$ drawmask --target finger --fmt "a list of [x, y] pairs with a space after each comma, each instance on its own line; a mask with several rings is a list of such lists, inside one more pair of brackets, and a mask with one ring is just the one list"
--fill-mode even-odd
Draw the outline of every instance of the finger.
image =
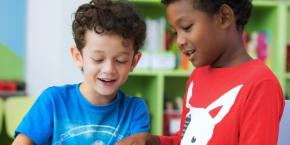
[[131, 145], [132, 143], [128, 138], [126, 139], [124, 139], [116, 143], [115, 145]]

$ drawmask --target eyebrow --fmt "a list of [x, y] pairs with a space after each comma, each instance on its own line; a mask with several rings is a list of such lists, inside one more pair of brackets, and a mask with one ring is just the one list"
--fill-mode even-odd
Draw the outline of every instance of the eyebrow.
[[[176, 24], [177, 24], [181, 23], [179, 22], [187, 18], [187, 16], [183, 16], [181, 17], [176, 20]], [[173, 30], [174, 29], [172, 25], [169, 24], [169, 27]]]
[[[122, 51], [118, 53], [121, 54], [129, 55], [131, 54], [127, 51]], [[104, 53], [104, 51], [98, 50], [94, 50], [93, 52], [94, 54], [99, 53]]]
[[178, 18], [176, 22], [179, 23], [181, 23], [179, 22], [187, 18], [187, 16], [183, 16], [179, 18]]
[[93, 53], [104, 53], [104, 51], [97, 50], [93, 50]]
[[123, 51], [119, 54], [130, 55], [130, 53], [126, 51]]

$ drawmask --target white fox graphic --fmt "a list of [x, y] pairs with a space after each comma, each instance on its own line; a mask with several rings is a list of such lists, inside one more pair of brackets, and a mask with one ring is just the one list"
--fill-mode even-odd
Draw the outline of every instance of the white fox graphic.
[[[189, 102], [190, 99], [192, 95], [193, 83], [194, 82], [191, 82], [187, 92], [186, 108], [190, 110], [186, 116], [186, 119], [183, 132], [183, 136], [181, 141], [181, 145], [207, 145], [208, 141], [211, 139], [215, 125], [219, 123], [225, 116], [227, 114], [234, 103], [237, 95], [243, 85], [239, 85], [235, 87], [220, 97], [214, 102], [207, 107], [205, 108], [196, 108], [191, 106]], [[215, 117], [212, 117], [209, 113], [209, 112], [218, 107], [222, 107], [221, 108], [218, 113]]]

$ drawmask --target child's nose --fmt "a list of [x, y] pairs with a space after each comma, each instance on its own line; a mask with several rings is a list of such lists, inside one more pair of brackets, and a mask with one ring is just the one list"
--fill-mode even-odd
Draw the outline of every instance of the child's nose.
[[102, 71], [105, 73], [112, 74], [116, 72], [116, 68], [114, 64], [115, 63], [111, 61], [107, 61], [103, 66]]
[[179, 48], [182, 48], [186, 43], [186, 39], [181, 35], [177, 35], [176, 41]]

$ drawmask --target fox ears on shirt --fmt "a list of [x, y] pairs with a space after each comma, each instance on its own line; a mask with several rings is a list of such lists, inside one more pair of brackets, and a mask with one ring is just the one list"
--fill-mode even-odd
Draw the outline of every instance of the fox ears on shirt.
[[[220, 97], [204, 109], [209, 113], [215, 109], [219, 108], [220, 109], [217, 114], [213, 117], [215, 124], [219, 123], [225, 116], [229, 111], [233, 105], [239, 92], [243, 85], [238, 85], [227, 92]], [[195, 108], [190, 105], [189, 101], [191, 98], [193, 91], [193, 85], [194, 85], [193, 81], [192, 81], [189, 86], [187, 91], [186, 102], [186, 107], [190, 109], [193, 108]]]

